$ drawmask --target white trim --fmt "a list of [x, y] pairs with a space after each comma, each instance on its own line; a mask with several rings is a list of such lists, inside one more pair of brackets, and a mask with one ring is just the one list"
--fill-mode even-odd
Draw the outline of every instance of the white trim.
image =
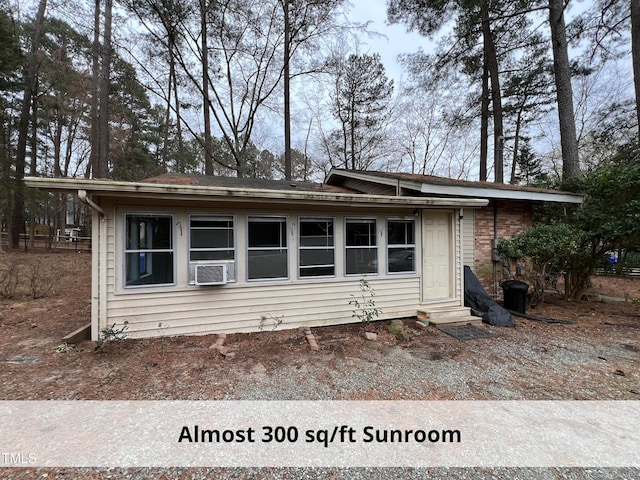
[[[121, 265], [120, 280], [114, 286], [115, 290], [164, 289], [174, 287], [178, 285], [178, 278], [177, 264], [178, 248], [176, 234], [176, 213], [172, 211], [170, 212], [148, 211], [138, 209], [122, 210], [122, 214], [118, 217], [122, 227], [121, 236], [121, 246], [115, 243], [114, 247], [121, 256], [120, 267]], [[163, 249], [153, 250], [148, 253], [171, 253], [172, 259], [172, 282], [168, 283], [141, 284], [139, 285], [126, 285], [127, 271], [127, 253], [134, 253], [140, 249], [127, 251], [127, 216], [160, 217], [167, 217], [171, 218], [171, 247], [168, 249]]]
[[382, 207], [394, 206], [419, 207], [453, 207], [457, 206], [482, 207], [488, 205], [488, 200], [483, 198], [447, 198], [394, 196], [307, 191], [296, 191], [205, 186], [162, 184], [155, 184], [139, 182], [123, 182], [58, 178], [28, 177], [24, 180], [25, 185], [40, 189], [66, 191], [74, 193], [81, 189], [93, 192], [94, 196], [150, 198], [156, 198], [177, 200], [181, 198], [195, 200], [211, 201], [214, 197], [218, 202], [232, 202], [235, 208], [240, 208], [242, 202], [264, 201], [300, 205], [317, 205], [319, 201], [324, 205]]
[[[245, 249], [246, 255], [245, 259], [246, 273], [246, 279], [247, 283], [255, 283], [275, 281], [281, 282], [290, 280], [291, 276], [290, 269], [291, 269], [290, 252], [291, 236], [289, 232], [289, 215], [265, 214], [248, 214], [245, 216], [246, 232], [246, 242]], [[284, 248], [286, 261], [286, 277], [272, 277], [250, 278], [249, 271], [249, 267], [250, 259], [249, 252], [259, 250], [282, 250], [283, 246], [277, 247], [251, 247], [249, 240], [250, 230], [249, 226], [253, 219], [255, 223], [265, 223], [277, 220], [281, 222], [284, 221], [284, 239], [286, 243]]]
[[[383, 236], [385, 241], [385, 258], [386, 262], [385, 269], [386, 275], [394, 276], [400, 274], [415, 274], [418, 272], [417, 267], [417, 245], [416, 241], [417, 237], [416, 232], [416, 217], [399, 217], [385, 217], [385, 231]], [[409, 271], [405, 271], [389, 272], [389, 249], [392, 248], [396, 249], [405, 247], [405, 249], [412, 248], [413, 250], [413, 270]], [[389, 222], [413, 222], [413, 244], [390, 244], [388, 236], [389, 232]]]
[[[233, 254], [233, 259], [213, 260], [205, 260], [210, 262], [216, 262], [233, 263], [234, 273], [233, 280], [229, 279], [226, 283], [231, 284], [237, 282], [238, 269], [237, 265], [238, 261], [238, 249], [237, 244], [238, 240], [237, 217], [236, 213], [227, 213], [219, 212], [209, 213], [187, 212], [188, 223], [187, 228], [187, 240], [186, 244], [187, 252], [187, 269], [190, 270], [190, 264], [194, 262], [200, 262], [204, 260], [191, 260], [191, 252], [195, 252], [232, 250]], [[200, 248], [192, 249], [191, 245], [192, 235], [192, 219], [195, 217], [203, 217], [209, 219], [231, 219], [233, 236], [233, 244], [230, 249], [218, 248]], [[194, 287], [196, 282], [191, 280], [190, 273], [187, 277], [187, 284]], [[207, 228], [201, 227], [195, 227], [196, 231], [200, 229], [204, 230]]]
[[420, 192], [438, 195], [468, 196], [473, 197], [499, 199], [539, 201], [582, 204], [583, 197], [564, 192], [541, 192], [526, 190], [511, 190], [492, 188], [450, 185], [441, 185], [426, 183], [422, 183], [420, 187]]
[[[299, 215], [297, 219], [297, 243], [296, 248], [297, 254], [295, 266], [296, 268], [297, 279], [301, 281], [313, 281], [314, 279], [327, 278], [331, 278], [335, 279], [337, 275], [336, 254], [337, 249], [336, 240], [336, 220], [334, 216], [308, 215]], [[300, 243], [300, 231], [302, 222], [313, 221], [313, 220], [322, 221], [330, 221], [332, 226], [333, 234], [333, 244], [331, 248], [333, 251], [333, 275], [320, 275], [302, 276], [300, 273], [302, 268], [300, 256], [301, 250], [320, 250], [327, 247], [302, 247]], [[318, 266], [307, 266], [307, 268], [313, 268]]]
[[[339, 177], [350, 178], [377, 184], [403, 188], [409, 190], [418, 191], [424, 194], [435, 195], [453, 196], [452, 200], [463, 199], [490, 199], [488, 198], [555, 202], [581, 204], [585, 198], [581, 195], [568, 192], [550, 190], [544, 191], [528, 189], [524, 187], [516, 188], [499, 188], [488, 186], [473, 185], [471, 181], [469, 185], [463, 185], [430, 182], [426, 177], [424, 181], [400, 179], [371, 175], [366, 172], [357, 172], [337, 170], [331, 170], [326, 178], [327, 183], [333, 177]], [[471, 207], [479, 205], [462, 205], [451, 202], [450, 207]], [[444, 177], [443, 182], [448, 181]], [[408, 199], [413, 197], [401, 197]]]
[[[381, 218], [377, 216], [372, 217], [364, 215], [366, 216], [344, 216], [343, 221], [344, 228], [343, 233], [343, 238], [344, 260], [343, 271], [344, 277], [371, 276], [380, 276], [382, 271], [380, 263], [380, 243], [378, 240], [378, 220]], [[367, 248], [371, 249], [375, 246], [375, 252], [376, 272], [367, 272], [347, 273], [347, 252], [351, 250]], [[366, 246], [366, 245], [347, 246], [347, 222], [357, 223], [368, 223], [373, 222], [374, 228], [374, 234], [375, 244]], [[386, 224], [383, 222], [383, 229]]]

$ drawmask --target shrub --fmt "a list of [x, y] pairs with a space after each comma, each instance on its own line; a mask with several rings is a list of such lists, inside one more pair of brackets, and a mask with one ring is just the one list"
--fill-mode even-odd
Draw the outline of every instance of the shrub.
[[533, 286], [531, 301], [534, 306], [544, 301], [544, 292], [547, 285], [553, 281], [555, 277], [565, 272], [570, 260], [579, 247], [580, 233], [575, 231], [566, 224], [559, 224], [551, 225], [539, 224], [509, 239], [501, 240], [497, 249], [499, 255], [508, 261], [516, 263], [525, 261], [529, 264], [528, 273], [526, 278]]

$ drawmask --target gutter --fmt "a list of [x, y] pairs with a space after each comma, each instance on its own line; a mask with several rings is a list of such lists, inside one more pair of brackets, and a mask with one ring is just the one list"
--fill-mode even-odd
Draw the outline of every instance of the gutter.
[[47, 190], [67, 191], [82, 195], [90, 202], [92, 202], [86, 192], [91, 191], [94, 195], [114, 197], [165, 198], [210, 201], [215, 199], [219, 201], [246, 202], [265, 201], [275, 203], [317, 204], [319, 201], [324, 205], [379, 207], [401, 206], [418, 208], [441, 207], [484, 207], [489, 201], [483, 198], [431, 197], [413, 197], [340, 193], [316, 191], [293, 191], [202, 186], [192, 185], [155, 184], [140, 182], [124, 182], [93, 180], [83, 180], [58, 178], [52, 179], [41, 177], [26, 177], [25, 184], [31, 187]]

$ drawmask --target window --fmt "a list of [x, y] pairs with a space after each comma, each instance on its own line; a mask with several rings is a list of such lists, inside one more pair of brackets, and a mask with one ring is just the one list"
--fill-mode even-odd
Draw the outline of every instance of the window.
[[415, 272], [415, 258], [414, 219], [408, 220], [387, 220], [387, 267], [389, 273], [398, 272]]
[[248, 279], [265, 279], [288, 278], [288, 260], [286, 221], [286, 217], [248, 217]]
[[[235, 253], [234, 230], [234, 218], [231, 216], [220, 216], [194, 215], [190, 217], [190, 241], [189, 262], [210, 261], [228, 261], [228, 278], [233, 281], [236, 278], [235, 273]], [[193, 280], [193, 267], [190, 265], [191, 279]]]
[[347, 219], [345, 224], [346, 246], [346, 274], [358, 274], [377, 273], [377, 254], [376, 231], [376, 223], [375, 219]]
[[301, 218], [299, 224], [299, 277], [331, 276], [335, 274], [333, 220], [322, 218]]
[[169, 215], [138, 215], [133, 214], [125, 216], [126, 230], [125, 253], [125, 286], [153, 285], [174, 284], [174, 257], [172, 241], [173, 234], [172, 229], [173, 217]]

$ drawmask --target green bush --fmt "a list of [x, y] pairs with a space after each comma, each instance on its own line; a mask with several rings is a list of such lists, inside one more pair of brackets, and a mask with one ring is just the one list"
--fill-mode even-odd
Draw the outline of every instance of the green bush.
[[581, 234], [565, 224], [557, 224], [551, 225], [539, 224], [509, 239], [502, 239], [496, 250], [500, 256], [511, 263], [528, 263], [528, 269], [527, 280], [532, 284], [533, 290], [531, 297], [531, 302], [534, 306], [544, 301], [544, 292], [547, 285], [554, 281], [556, 277], [565, 271], [571, 257], [578, 249]]

